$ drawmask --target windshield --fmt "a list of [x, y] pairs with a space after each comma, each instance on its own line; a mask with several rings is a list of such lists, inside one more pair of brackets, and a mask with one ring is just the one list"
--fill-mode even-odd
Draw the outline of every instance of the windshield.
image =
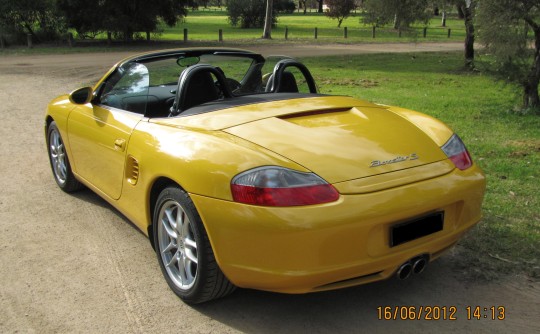
[[120, 64], [116, 70], [100, 84], [93, 102], [108, 107], [143, 114], [148, 117], [170, 117], [192, 108], [212, 102], [224, 101], [232, 98], [258, 94], [285, 93], [316, 93], [316, 88], [312, 78], [305, 66], [291, 58], [283, 57], [270, 57], [266, 60], [260, 55], [241, 51], [219, 50], [183, 50], [178, 52], [149, 54], [130, 59]]
[[191, 65], [198, 64], [208, 64], [217, 68], [223, 73], [232, 92], [236, 95], [254, 94], [264, 92], [262, 85], [260, 69], [264, 65], [258, 63], [252, 58], [239, 56], [225, 55], [204, 54], [197, 57], [182, 57], [168, 58], [143, 62], [147, 68], [149, 73], [150, 87], [163, 86], [173, 86], [177, 85], [179, 76], [184, 69]]

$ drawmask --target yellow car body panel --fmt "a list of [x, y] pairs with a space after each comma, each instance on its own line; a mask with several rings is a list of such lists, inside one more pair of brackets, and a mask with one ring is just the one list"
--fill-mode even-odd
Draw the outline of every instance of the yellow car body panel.
[[[201, 216], [205, 222], [220, 266], [229, 279], [238, 286], [279, 292], [302, 293], [355, 285], [388, 278], [404, 262], [422, 254], [427, 254], [434, 259], [451, 246], [471, 227], [481, 219], [480, 209], [485, 185], [483, 173], [475, 166], [465, 171], [453, 170], [450, 174], [416, 183], [366, 194], [342, 195], [339, 201], [314, 207], [282, 208], [269, 208], [245, 205], [196, 195], [192, 197], [197, 206], [201, 208]], [[388, 233], [390, 227], [400, 222], [435, 211], [445, 211], [445, 222], [443, 231], [391, 248]], [[441, 192], [445, 194], [441, 200]]]
[[183, 130], [172, 127], [161, 126], [145, 120], [139, 123], [131, 138], [127, 155], [133, 157], [138, 161], [139, 169], [139, 178], [135, 186], [128, 182], [130, 171], [125, 171], [123, 193], [117, 204], [121, 211], [131, 213], [131, 220], [146, 233], [151, 223], [150, 201], [150, 190], [157, 180], [162, 178], [172, 180], [191, 194], [197, 194], [229, 201], [232, 200], [229, 184], [233, 176], [247, 169], [263, 165], [278, 165], [305, 171], [302, 167], [278, 155], [234, 137], [220, 132], [202, 132]]
[[426, 134], [439, 146], [443, 146], [452, 135], [453, 131], [440, 121], [432, 117], [422, 113], [398, 107], [392, 106], [387, 109], [403, 117], [415, 125], [422, 131]]
[[[227, 129], [225, 131], [260, 145], [289, 158], [300, 164], [307, 167], [330, 183], [343, 182], [351, 179], [362, 178], [420, 166], [430, 162], [443, 160], [447, 158], [440, 148], [425, 134], [405, 120], [378, 107], [355, 107], [334, 112], [303, 115], [289, 115], [282, 117], [267, 118]], [[396, 163], [382, 164], [396, 159]], [[265, 136], [256, 135], [264, 132]]]
[[72, 160], [76, 174], [99, 189], [112, 199], [118, 199], [121, 194], [127, 148], [131, 134], [137, 123], [142, 119], [143, 115], [87, 104], [82, 106], [77, 106], [69, 115], [68, 122], [69, 132], [67, 137], [70, 145]]
[[[481, 206], [485, 188], [485, 177], [477, 165], [460, 171], [440, 149], [454, 134], [447, 126], [432, 117], [401, 108], [376, 105], [366, 101], [343, 96], [316, 96], [240, 105], [183, 117], [149, 118], [139, 114], [92, 104], [74, 105], [66, 95], [53, 100], [47, 109], [46, 124], [55, 121], [62, 137], [76, 178], [112, 204], [146, 234], [152, 233], [152, 212], [156, 199], [155, 189], [162, 182], [175, 183], [189, 194], [202, 220], [220, 268], [231, 282], [240, 287], [290, 293], [300, 293], [325, 290], [366, 283], [387, 278], [403, 263], [415, 257], [427, 255], [431, 261], [452, 245], [481, 218]], [[329, 182], [340, 194], [338, 200], [330, 203], [296, 207], [264, 207], [234, 202], [230, 187], [232, 179], [238, 174], [262, 166], [278, 166], [302, 172], [313, 172]], [[444, 212], [444, 225], [441, 231], [392, 247], [389, 232], [393, 226], [436, 212]], [[116, 70], [114, 66], [93, 89], [98, 90], [105, 79]]]

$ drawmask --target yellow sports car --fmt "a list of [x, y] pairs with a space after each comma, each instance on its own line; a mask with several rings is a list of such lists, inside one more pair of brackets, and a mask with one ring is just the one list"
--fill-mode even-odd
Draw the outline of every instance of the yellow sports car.
[[262, 56], [245, 50], [194, 48], [140, 54], [120, 61], [93, 87], [86, 87], [54, 99], [48, 106], [45, 121], [46, 143], [54, 177], [61, 190], [72, 193], [85, 185], [116, 207], [148, 236], [154, 248], [165, 279], [173, 291], [187, 303], [200, 303], [227, 295], [238, 287], [289, 293], [303, 293], [341, 288], [385, 279], [393, 275], [403, 279], [423, 271], [426, 265], [455, 244], [462, 235], [480, 220], [485, 181], [482, 171], [474, 163], [460, 138], [441, 122], [424, 114], [395, 107], [384, 106], [349, 97], [318, 94], [314, 79], [305, 65], [291, 58]]

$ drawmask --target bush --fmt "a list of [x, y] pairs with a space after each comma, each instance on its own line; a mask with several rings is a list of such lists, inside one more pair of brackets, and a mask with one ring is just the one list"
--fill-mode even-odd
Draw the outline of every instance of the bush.
[[[229, 20], [232, 26], [239, 26], [242, 28], [262, 28], [264, 25], [266, 9], [266, 0], [229, 0], [227, 8], [229, 16]], [[273, 21], [273, 26], [277, 21], [277, 13], [274, 6]]]
[[290, 0], [275, 0], [274, 3], [274, 11], [276, 11], [279, 13], [285, 13], [289, 14], [293, 13], [296, 9], [296, 6], [294, 2]]

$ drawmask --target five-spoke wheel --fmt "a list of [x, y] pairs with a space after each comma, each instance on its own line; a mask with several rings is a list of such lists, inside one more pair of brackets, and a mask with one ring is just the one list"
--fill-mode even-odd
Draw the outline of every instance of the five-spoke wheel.
[[169, 200], [163, 204], [159, 212], [158, 221], [157, 235], [161, 257], [166, 269], [168, 275], [179, 289], [186, 290], [192, 287], [196, 279], [198, 262], [197, 245], [194, 235], [193, 229], [193, 225], [186, 213], [179, 203], [173, 200]]
[[188, 194], [178, 187], [172, 185], [162, 190], [157, 199], [153, 217], [154, 244], [161, 269], [170, 288], [181, 298], [188, 303], [195, 304], [222, 297], [234, 291], [234, 287], [221, 271], [217, 263], [204, 226], [194, 204]]
[[61, 189], [67, 192], [71, 192], [81, 189], [82, 185], [75, 177], [71, 169], [71, 166], [66, 151], [65, 146], [56, 123], [54, 121], [49, 124], [47, 131], [47, 143], [50, 162], [53, 174], [56, 182]]

